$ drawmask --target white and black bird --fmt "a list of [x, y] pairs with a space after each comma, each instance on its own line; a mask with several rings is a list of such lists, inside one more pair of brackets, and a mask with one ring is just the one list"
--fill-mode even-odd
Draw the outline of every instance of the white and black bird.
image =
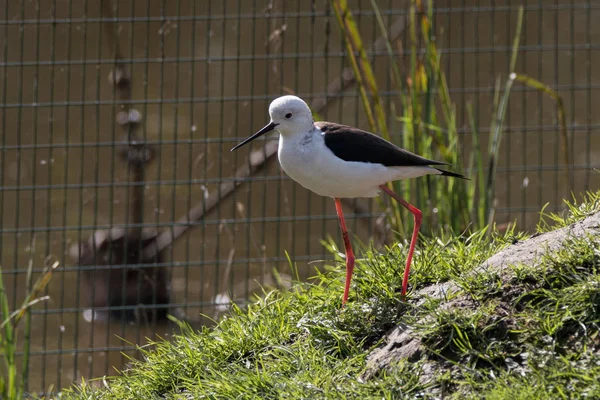
[[438, 175], [467, 179], [462, 175], [436, 168], [448, 163], [426, 159], [399, 147], [374, 134], [352, 127], [329, 122], [314, 122], [310, 107], [297, 96], [287, 95], [276, 99], [270, 104], [269, 111], [271, 120], [269, 124], [231, 149], [232, 151], [273, 130], [280, 133], [278, 152], [279, 161], [284, 171], [294, 180], [304, 187], [320, 195], [334, 198], [345, 245], [346, 259], [346, 279], [342, 305], [348, 298], [355, 258], [349, 238], [343, 214], [340, 198], [376, 197], [382, 190], [407, 208], [414, 215], [414, 228], [407, 257], [402, 286], [402, 297], [406, 293], [411, 262], [421, 222], [422, 214], [420, 210], [407, 202], [386, 186], [387, 182], [430, 175]]

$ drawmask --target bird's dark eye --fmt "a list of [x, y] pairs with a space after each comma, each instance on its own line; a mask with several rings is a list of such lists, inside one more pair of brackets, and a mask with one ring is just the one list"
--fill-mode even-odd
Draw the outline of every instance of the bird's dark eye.
[[285, 116], [286, 119], [290, 119], [292, 117], [292, 113], [287, 113]]

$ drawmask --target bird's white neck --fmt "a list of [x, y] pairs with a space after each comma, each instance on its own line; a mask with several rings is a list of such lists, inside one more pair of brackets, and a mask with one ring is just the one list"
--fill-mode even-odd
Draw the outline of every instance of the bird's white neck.
[[275, 129], [280, 133], [280, 141], [284, 140], [290, 142], [294, 142], [301, 141], [308, 135], [313, 135], [315, 132], [315, 128], [312, 123], [308, 126], [303, 126], [302, 129], [291, 129], [288, 127], [283, 127], [279, 126]]

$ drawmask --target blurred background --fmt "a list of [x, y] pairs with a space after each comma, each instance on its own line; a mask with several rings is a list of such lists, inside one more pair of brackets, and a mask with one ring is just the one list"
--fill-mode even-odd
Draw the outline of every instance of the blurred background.
[[[29, 277], [52, 276], [39, 294], [50, 298], [32, 307], [28, 391], [53, 391], [77, 381], [116, 373], [138, 354], [134, 345], [168, 337], [178, 329], [165, 315], [172, 314], [196, 327], [216, 322], [233, 300], [242, 304], [265, 287], [288, 288], [294, 279], [306, 280], [335, 257], [322, 240], [341, 241], [333, 201], [310, 193], [287, 178], [276, 161], [276, 136], [231, 153], [229, 149], [267, 123], [269, 102], [282, 94], [298, 94], [314, 109], [316, 117], [371, 130], [424, 155], [449, 161], [473, 179], [467, 184], [423, 180], [422, 187], [401, 186], [401, 193], [429, 212], [425, 233], [439, 229], [462, 230], [494, 222], [500, 230], [515, 222], [519, 230], [534, 231], [541, 210], [562, 211], [563, 200], [600, 187], [600, 0], [513, 1], [442, 0], [424, 3], [408, 0], [269, 0], [4, 0], [0, 2], [0, 262], [9, 309], [19, 308], [28, 292]], [[346, 201], [349, 227], [359, 240], [383, 250], [393, 239], [404, 239], [401, 221], [385, 200]], [[351, 58], [354, 54], [367, 96], [362, 96]], [[367, 108], [386, 116], [374, 123]], [[353, 32], [359, 34], [361, 43], [348, 39]], [[367, 85], [370, 76], [376, 80], [377, 90]]]

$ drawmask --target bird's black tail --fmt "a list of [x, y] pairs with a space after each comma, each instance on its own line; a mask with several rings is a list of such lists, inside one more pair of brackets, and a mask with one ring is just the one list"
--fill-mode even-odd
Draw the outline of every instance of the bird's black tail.
[[447, 176], [454, 177], [466, 180], [470, 180], [470, 179], [460, 174], [448, 171], [440, 170], [442, 169], [434, 168], [441, 172], [442, 177], [443, 176]]

